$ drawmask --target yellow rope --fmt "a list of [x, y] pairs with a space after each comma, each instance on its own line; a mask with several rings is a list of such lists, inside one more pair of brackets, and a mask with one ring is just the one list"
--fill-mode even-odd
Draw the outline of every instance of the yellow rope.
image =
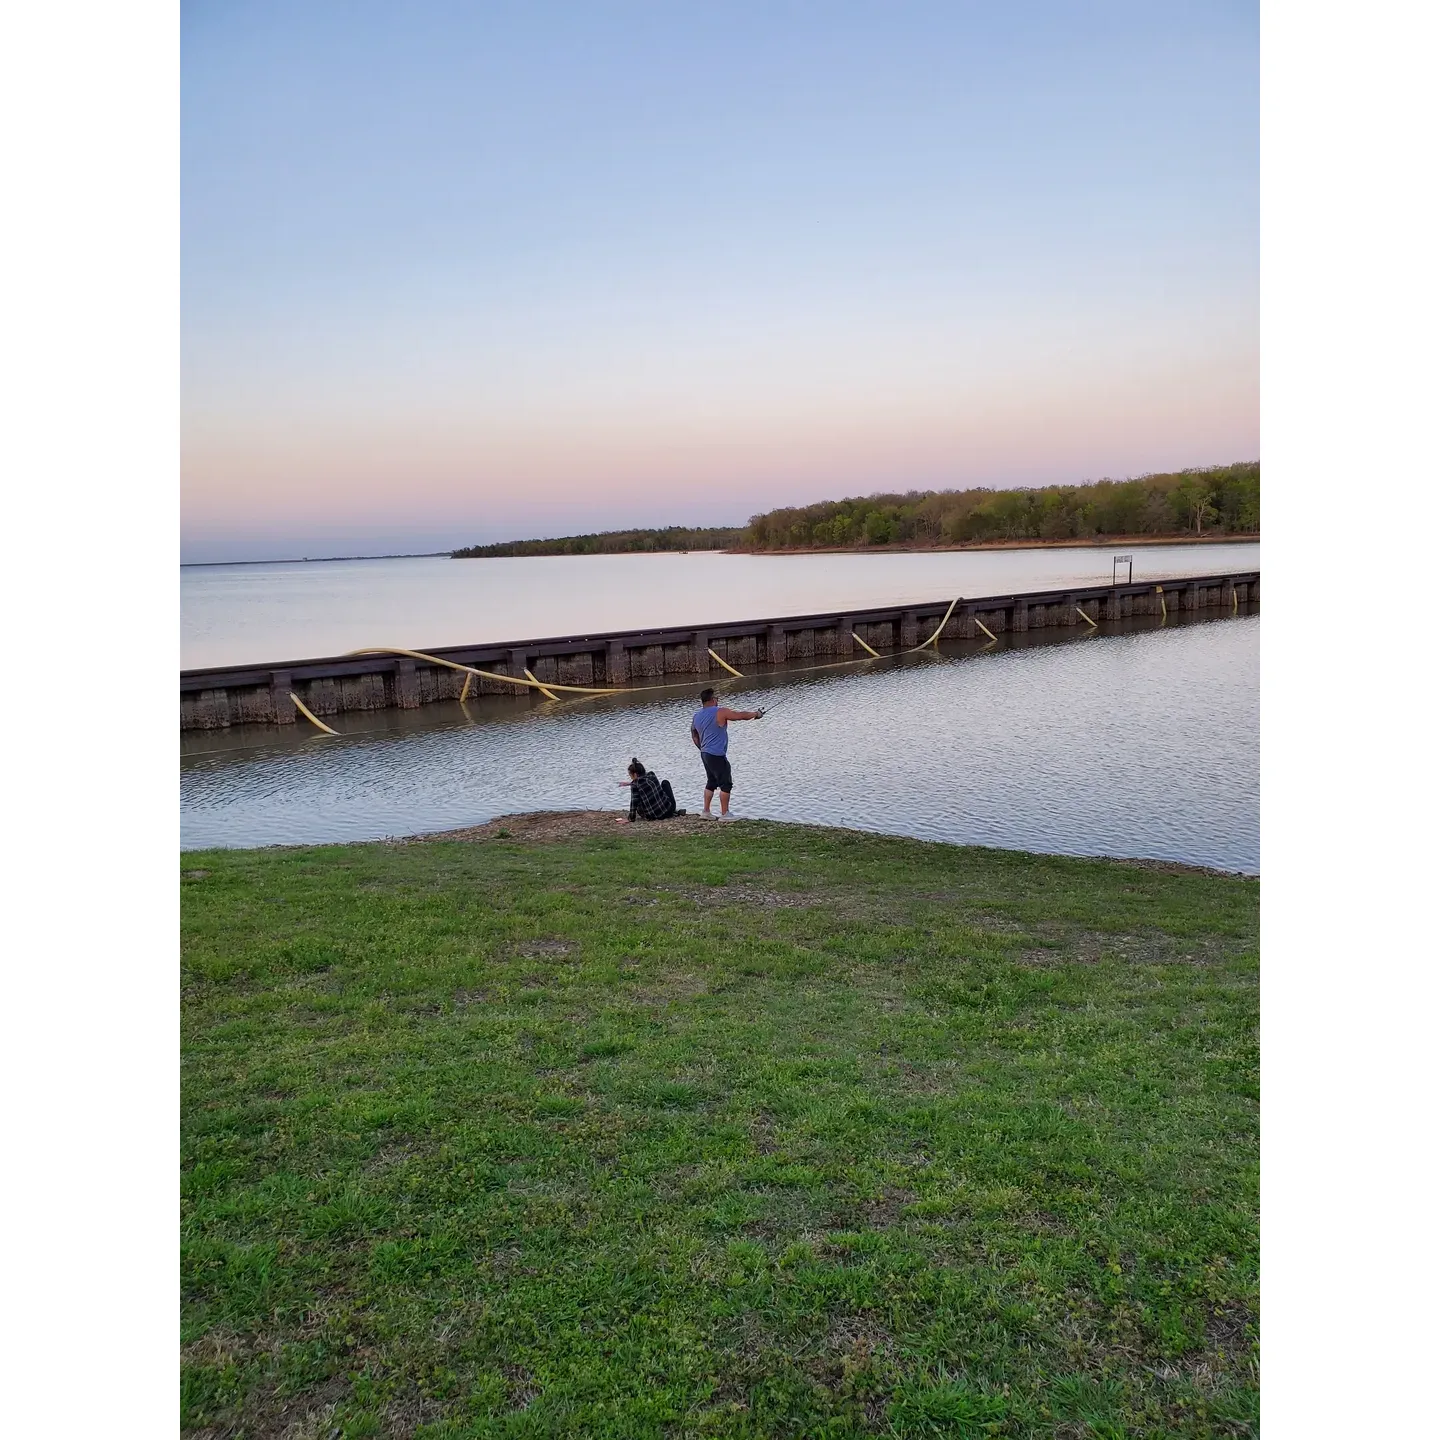
[[536, 678], [528, 668], [523, 672], [528, 679], [532, 681], [546, 698], [550, 700], [554, 700], [559, 699], [553, 691], [549, 689]]
[[1077, 613], [1093, 628], [1098, 628], [1095, 621], [1085, 612], [1083, 608], [1079, 606], [1074, 606]]
[[467, 673], [465, 679], [459, 699], [462, 705], [468, 697], [469, 692], [474, 676]]
[[977, 616], [975, 619], [975, 624], [992, 642], [996, 641], [996, 637], [984, 624]]
[[289, 697], [301, 713], [323, 733], [334, 736], [338, 733], [316, 717], [294, 693], [290, 692]]
[[955, 607], [959, 602], [960, 597], [956, 597], [951, 603], [939, 625], [931, 636], [915, 649], [923, 649], [937, 642]]
[[[526, 679], [488, 671], [465, 665], [422, 652], [397, 647], [381, 646], [347, 652], [351, 656], [390, 654], [404, 656], [483, 678], [491, 679], [525, 688], [543, 689], [547, 688], [535, 679]], [[583, 694], [606, 694], [621, 693], [619, 688], [582, 687], [551, 683], [548, 688]]]
[[1168, 613], [1164, 595], [1164, 591], [1163, 586], [1156, 585], [1156, 593], [1160, 595], [1161, 603], [1161, 618], [1163, 623], [1168, 617]]
[[[468, 697], [472, 681], [476, 677], [493, 680], [523, 688], [538, 690], [550, 700], [558, 700], [557, 691], [583, 696], [636, 693], [667, 688], [688, 688], [694, 684], [693, 676], [680, 681], [641, 686], [584, 687], [551, 682], [541, 682], [526, 668], [523, 678], [482, 669], [404, 647], [380, 646], [349, 651], [348, 656], [396, 655], [447, 668], [465, 674], [466, 678], [460, 697], [462, 701]], [[937, 629], [923, 644], [903, 653], [914, 653], [936, 643], [959, 600], [958, 596], [951, 604]], [[787, 671], [794, 674], [854, 664], [852, 659]], [[747, 678], [710, 648], [706, 652], [735, 678]], [[873, 659], [884, 657], [852, 630], [852, 637]], [[994, 636], [977, 620], [980, 627], [993, 640]]]

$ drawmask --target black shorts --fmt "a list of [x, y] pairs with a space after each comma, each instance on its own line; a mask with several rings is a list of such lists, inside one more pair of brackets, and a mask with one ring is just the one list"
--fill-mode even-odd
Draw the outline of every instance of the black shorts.
[[707, 790], [718, 790], [726, 794], [730, 793], [732, 789], [731, 767], [727, 756], [700, 752], [705, 769]]

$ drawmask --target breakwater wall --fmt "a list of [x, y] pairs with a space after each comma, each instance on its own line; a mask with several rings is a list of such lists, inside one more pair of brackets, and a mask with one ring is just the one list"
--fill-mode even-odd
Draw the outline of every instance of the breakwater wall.
[[[443, 647], [427, 652], [438, 659], [514, 677], [572, 686], [639, 687], [675, 676], [725, 675], [727, 665], [750, 674], [829, 661], [861, 660], [912, 649], [926, 639], [948, 613], [939, 640], [986, 640], [989, 636], [1206, 612], [1230, 614], [1259, 604], [1259, 571], [1168, 580], [938, 601], [931, 603], [622, 633], [613, 632], [479, 645]], [[298, 718], [296, 698], [316, 717], [458, 700], [468, 683], [469, 694], [526, 694], [501, 678], [483, 678], [407, 656], [364, 654], [182, 671], [180, 677], [180, 729], [218, 729], [241, 723], [294, 724]]]

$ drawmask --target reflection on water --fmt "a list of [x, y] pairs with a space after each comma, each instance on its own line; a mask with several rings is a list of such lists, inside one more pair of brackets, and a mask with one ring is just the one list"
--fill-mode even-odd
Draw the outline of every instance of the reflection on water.
[[[733, 727], [736, 814], [1047, 852], [1151, 857], [1253, 872], [1258, 871], [1258, 616], [1047, 644], [1004, 643], [981, 655], [918, 656], [861, 667], [731, 682], [727, 701], [775, 706], [765, 720]], [[335, 740], [258, 728], [182, 738], [182, 844], [187, 848], [362, 840], [456, 827], [523, 810], [620, 807], [625, 766], [632, 754], [673, 782], [680, 805], [698, 809], [703, 776], [687, 732], [694, 701], [687, 691], [665, 690], [652, 696], [552, 703], [496, 697], [469, 704], [340, 717], [348, 733]]]
[[392, 645], [423, 649], [608, 631], [647, 629], [927, 602], [962, 594], [972, 598], [1078, 585], [1110, 584], [1115, 550], [1134, 553], [1134, 580], [1259, 569], [1259, 544], [1253, 543], [1094, 547], [1023, 550], [773, 556], [694, 554], [506, 558], [490, 560], [419, 559], [275, 565], [193, 567], [182, 570], [182, 669], [337, 655], [366, 646]]

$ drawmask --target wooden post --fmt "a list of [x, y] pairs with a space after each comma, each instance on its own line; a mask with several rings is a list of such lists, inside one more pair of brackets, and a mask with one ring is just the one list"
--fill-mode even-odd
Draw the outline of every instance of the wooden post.
[[695, 672], [705, 674], [709, 672], [713, 663], [709, 654], [710, 646], [707, 632], [697, 630], [692, 643], [692, 667]]
[[333, 677], [320, 677], [310, 683], [308, 697], [300, 697], [306, 699], [310, 709], [317, 715], [333, 715], [339, 713], [340, 709], [338, 687]]
[[275, 724], [296, 724], [297, 713], [290, 694], [294, 687], [292, 681], [290, 671], [274, 671], [271, 676], [271, 699]]
[[227, 691], [223, 688], [211, 688], [200, 692], [195, 705], [196, 728], [206, 729], [227, 728], [230, 723]]
[[767, 657], [770, 664], [784, 664], [787, 658], [785, 633], [782, 626], [773, 624], [768, 627]]
[[1072, 627], [1079, 623], [1077, 612], [1079, 604], [1078, 597], [1074, 594], [1067, 594], [1064, 606], [1064, 617], [1061, 624]]
[[1012, 632], [1023, 632], [1028, 630], [1028, 602], [1018, 600], [1013, 603], [1012, 612], [1011, 628]]
[[630, 680], [630, 670], [627, 653], [621, 640], [609, 640], [605, 658], [605, 673], [606, 683], [610, 685], [624, 685]]
[[855, 650], [855, 644], [853, 636], [853, 624], [849, 616], [840, 618], [837, 625], [836, 640], [836, 656], [840, 659], [852, 658]]
[[1122, 617], [1122, 598], [1118, 588], [1112, 588], [1105, 597], [1104, 604], [1105, 609], [1104, 618], [1110, 621], [1119, 621]]
[[906, 610], [901, 613], [899, 643], [901, 648], [907, 649], [916, 647], [919, 643], [919, 623], [917, 611], [911, 610]]
[[[399, 708], [419, 708], [420, 702], [418, 679], [416, 671], [416, 663], [413, 659], [402, 658], [397, 661], [396, 692], [396, 703]], [[327, 708], [323, 713], [334, 713]]]

